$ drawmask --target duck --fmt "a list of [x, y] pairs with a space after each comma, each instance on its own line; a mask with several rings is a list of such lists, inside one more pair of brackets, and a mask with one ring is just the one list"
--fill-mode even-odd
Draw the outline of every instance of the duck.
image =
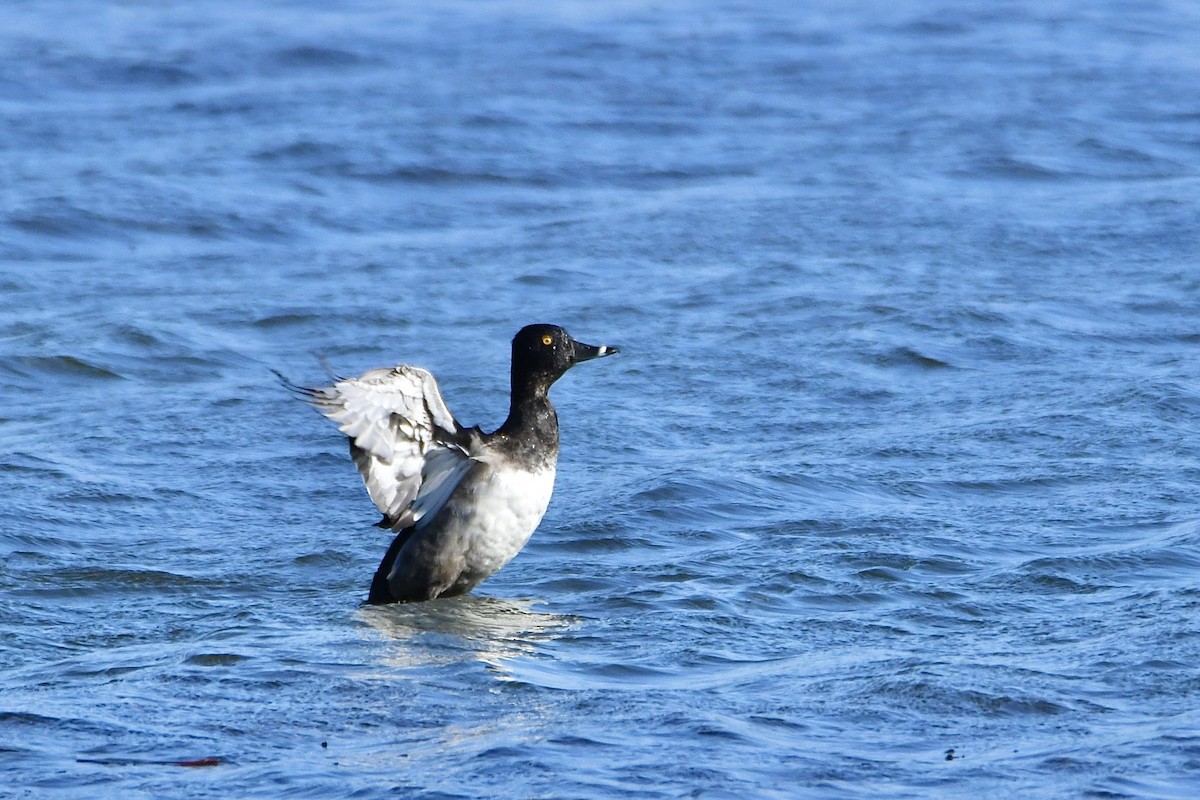
[[284, 386], [336, 424], [348, 440], [350, 453], [372, 501], [384, 517], [376, 524], [396, 533], [371, 582], [366, 603], [372, 605], [425, 601], [468, 593], [508, 563], [525, 545], [545, 515], [553, 490], [559, 451], [559, 423], [548, 393], [550, 387], [574, 365], [620, 352], [618, 347], [580, 343], [557, 324], [535, 324], [522, 327], [512, 339], [510, 408], [504, 423], [492, 433], [460, 424], [449, 409], [431, 372], [408, 364], [371, 370], [351, 379], [332, 375], [334, 385], [320, 388], [298, 387], [279, 374]]

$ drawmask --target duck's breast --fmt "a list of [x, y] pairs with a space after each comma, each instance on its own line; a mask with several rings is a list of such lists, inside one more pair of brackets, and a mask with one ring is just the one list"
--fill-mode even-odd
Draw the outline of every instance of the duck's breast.
[[556, 468], [551, 464], [533, 471], [501, 463], [480, 463], [466, 478], [447, 506], [446, 532], [461, 542], [464, 558], [463, 583], [477, 583], [501, 568], [522, 549], [545, 514], [552, 494]]

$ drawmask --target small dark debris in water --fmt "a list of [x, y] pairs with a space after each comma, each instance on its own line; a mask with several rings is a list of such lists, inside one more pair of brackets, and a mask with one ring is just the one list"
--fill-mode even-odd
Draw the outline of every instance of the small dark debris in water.
[[945, 756], [945, 761], [953, 761], [956, 757], [954, 748], [951, 748], [946, 751]]
[[328, 749], [328, 742], [326, 741], [322, 741], [320, 746], [324, 749]]
[[77, 763], [87, 763], [108, 766], [166, 766], [189, 767], [208, 767], [219, 766], [224, 762], [218, 757], [208, 757], [197, 759], [181, 760], [177, 761], [133, 758], [111, 757], [109, 758], [77, 758]]

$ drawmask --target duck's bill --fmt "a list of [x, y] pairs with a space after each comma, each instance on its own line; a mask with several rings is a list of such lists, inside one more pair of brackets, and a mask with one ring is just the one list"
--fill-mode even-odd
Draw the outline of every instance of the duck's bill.
[[574, 341], [575, 362], [580, 362], [619, 353], [619, 349], [615, 346], [604, 345], [596, 346]]

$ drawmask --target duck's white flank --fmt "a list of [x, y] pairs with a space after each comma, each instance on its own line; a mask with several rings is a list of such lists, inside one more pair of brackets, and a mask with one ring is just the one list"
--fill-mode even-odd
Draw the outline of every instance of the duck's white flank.
[[501, 462], [485, 470], [480, 481], [461, 484], [464, 490], [447, 503], [447, 511], [455, 517], [448, 527], [465, 538], [467, 567], [472, 573], [481, 575], [480, 580], [501, 568], [521, 550], [539, 524], [547, 509], [552, 495], [556, 471], [552, 465], [538, 472], [526, 471]]
[[433, 518], [426, 517], [398, 555], [387, 576], [389, 582], [401, 587], [416, 578], [428, 584], [430, 596], [467, 591], [503, 567], [522, 549], [544, 516], [551, 498], [556, 472], [553, 464], [533, 473], [502, 461], [494, 464], [478, 461]]

